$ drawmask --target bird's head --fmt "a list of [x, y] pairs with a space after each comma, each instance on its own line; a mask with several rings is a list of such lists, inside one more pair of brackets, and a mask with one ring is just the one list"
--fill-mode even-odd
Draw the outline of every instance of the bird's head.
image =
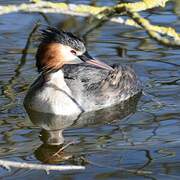
[[85, 46], [83, 41], [79, 38], [75, 36], [71, 33], [56, 29], [56, 28], [49, 27], [45, 30], [41, 30], [41, 42], [37, 51], [36, 58], [36, 65], [38, 69], [39, 72], [49, 70], [56, 70], [62, 68], [64, 64], [71, 64], [86, 63], [94, 65], [108, 70], [112, 70], [112, 67], [91, 57], [88, 52]]

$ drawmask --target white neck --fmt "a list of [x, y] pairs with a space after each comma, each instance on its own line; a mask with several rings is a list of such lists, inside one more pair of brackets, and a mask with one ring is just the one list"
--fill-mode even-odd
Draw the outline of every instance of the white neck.
[[64, 74], [62, 70], [61, 69], [57, 71], [50, 74], [49, 75], [48, 79], [49, 79], [47, 83], [47, 85], [52, 85], [56, 86], [56, 87], [61, 89], [65, 91], [70, 95], [72, 95], [71, 91], [67, 85], [64, 79]]

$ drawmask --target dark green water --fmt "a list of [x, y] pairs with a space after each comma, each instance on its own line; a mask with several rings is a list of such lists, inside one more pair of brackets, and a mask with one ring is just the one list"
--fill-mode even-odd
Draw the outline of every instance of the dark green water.
[[[135, 179], [139, 180], [144, 179], [180, 179], [180, 68], [180, 51], [176, 48], [170, 48], [162, 46], [151, 40], [144, 31], [123, 25], [112, 23], [107, 24], [89, 34], [86, 38], [87, 46], [91, 54], [111, 64], [116, 63], [133, 65], [143, 84], [144, 90], [148, 95], [142, 96], [134, 113], [113, 122], [98, 123], [92, 126], [86, 125], [79, 127], [66, 129], [63, 134], [66, 142], [74, 140], [76, 141], [75, 145], [69, 146], [65, 151], [59, 164], [81, 164], [86, 166], [86, 170], [77, 172], [51, 172], [49, 176], [43, 171], [13, 169], [9, 172], [1, 168], [0, 171], [0, 177], [6, 179], [96, 179]], [[46, 24], [44, 17], [39, 14], [13, 13], [0, 16], [0, 86], [1, 90], [0, 99], [0, 141], [0, 158], [10, 160], [32, 162], [40, 163], [44, 160], [44, 156], [48, 156], [54, 149], [40, 146], [42, 143], [38, 137], [41, 130], [30, 122], [22, 104], [23, 98], [29, 86], [37, 75], [34, 57], [38, 43], [36, 35], [33, 38], [33, 42], [30, 47], [26, 57], [22, 59], [22, 51], [25, 46], [28, 36], [35, 22], [39, 20], [44, 24]], [[154, 23], [171, 26], [175, 27], [178, 32], [180, 32], [180, 5], [179, 0], [173, 2], [168, 4], [165, 9], [158, 9], [142, 13], [146, 16]], [[80, 18], [54, 14], [47, 14], [49, 22], [53, 25], [74, 32], [78, 32], [81, 36], [81, 29], [88, 25], [84, 18]], [[120, 168], [137, 170], [138, 169], [152, 172], [152, 174], [140, 175], [129, 173], [124, 170], [120, 170]], [[106, 0], [97, 2], [98, 5], [112, 5], [115, 1]], [[24, 1], [0, 1], [0, 5], [9, 3], [18, 4]], [[92, 163], [84, 163], [82, 157], [89, 160]], [[66, 155], [74, 157], [68, 160], [63, 159]], [[86, 5], [90, 2], [85, 1]], [[75, 1], [79, 3], [84, 1]]]

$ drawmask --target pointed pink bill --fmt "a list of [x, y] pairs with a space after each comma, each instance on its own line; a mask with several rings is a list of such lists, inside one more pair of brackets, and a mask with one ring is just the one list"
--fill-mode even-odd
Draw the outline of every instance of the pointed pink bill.
[[113, 70], [114, 69], [110, 66], [100, 61], [94, 59], [86, 61], [86, 63], [97, 66], [98, 67], [109, 70]]
[[101, 68], [109, 70], [113, 70], [114, 69], [110, 66], [100, 61], [93, 58], [89, 55], [87, 51], [85, 53], [79, 56], [78, 57], [83, 61], [89, 64], [94, 65]]

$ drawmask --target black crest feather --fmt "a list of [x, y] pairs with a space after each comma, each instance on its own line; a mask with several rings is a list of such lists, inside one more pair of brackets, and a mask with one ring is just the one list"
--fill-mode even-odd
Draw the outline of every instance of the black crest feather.
[[41, 30], [41, 39], [43, 43], [50, 43], [54, 42], [57, 43], [61, 43], [61, 44], [69, 46], [78, 51], [85, 51], [85, 46], [82, 40], [71, 33], [70, 32], [66, 32], [62, 30], [59, 30], [53, 27], [48, 27], [48, 28], [44, 30], [45, 29]]

